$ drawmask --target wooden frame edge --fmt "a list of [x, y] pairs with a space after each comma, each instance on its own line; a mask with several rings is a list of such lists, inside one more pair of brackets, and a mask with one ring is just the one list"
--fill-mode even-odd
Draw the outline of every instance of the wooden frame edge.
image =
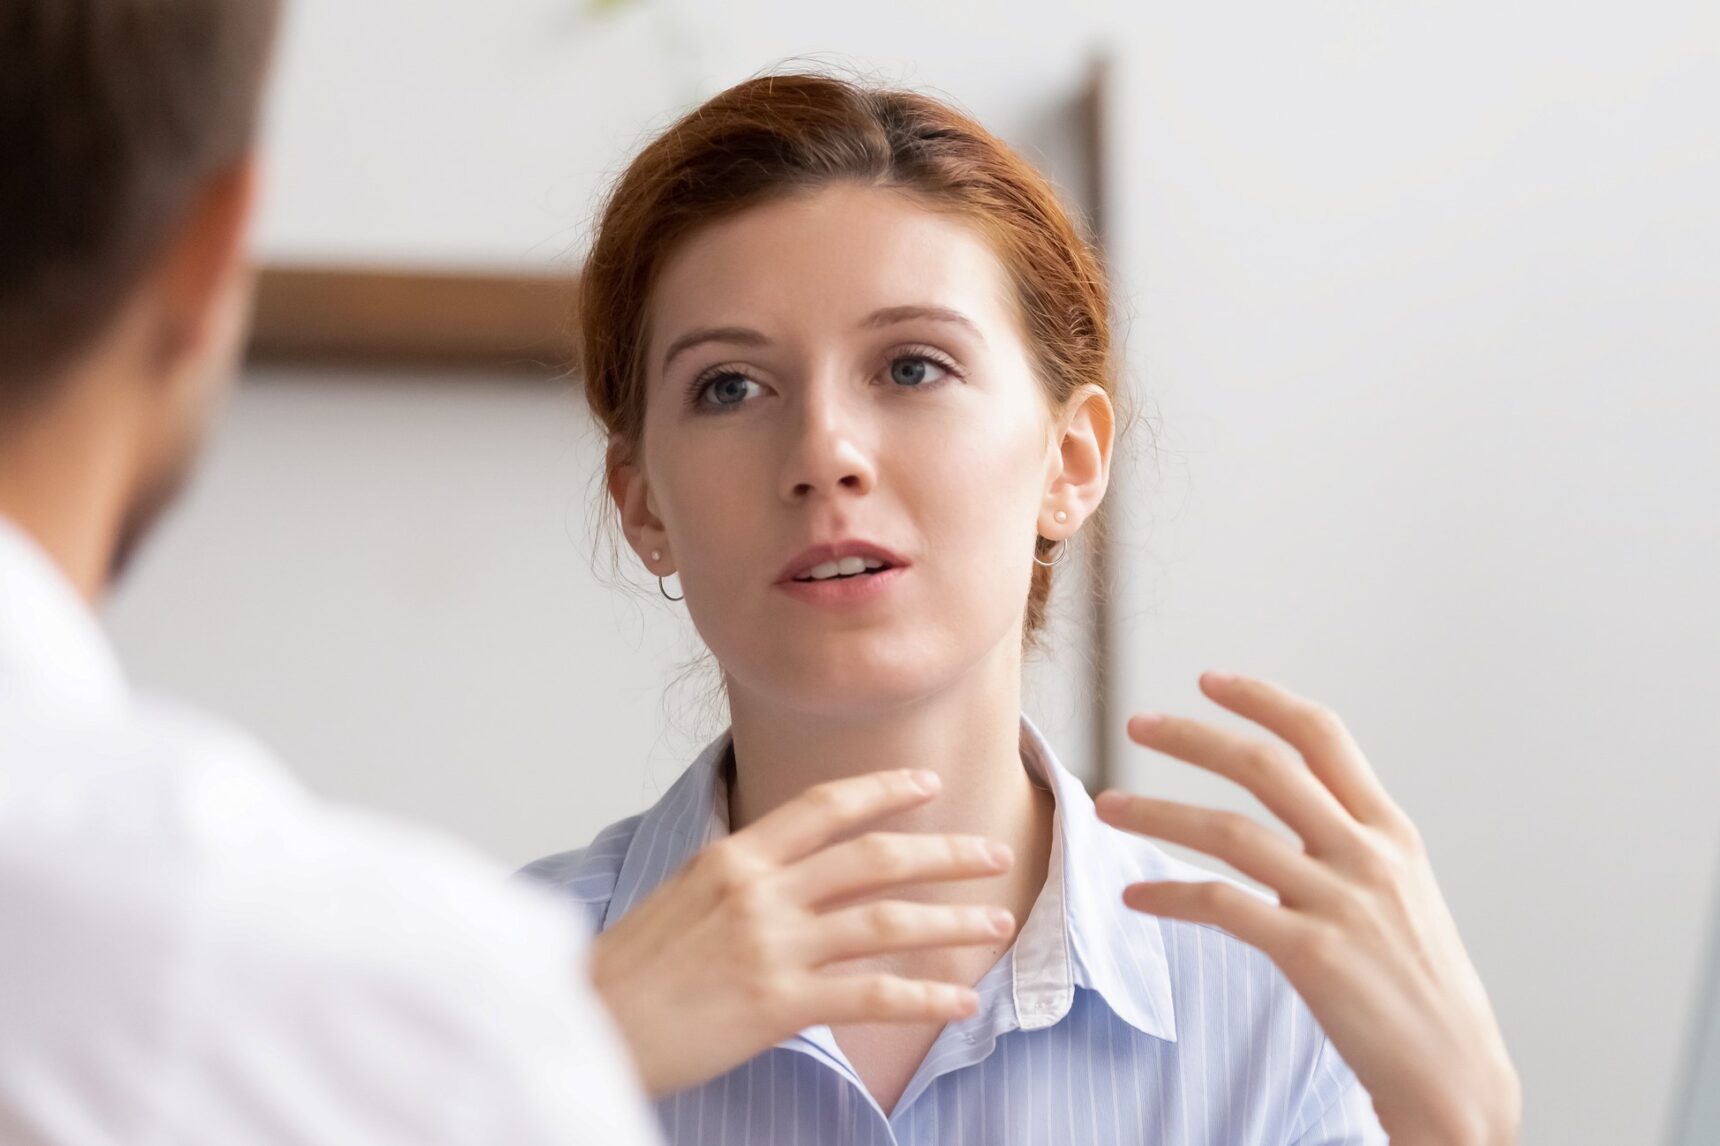
[[331, 266], [274, 266], [261, 267], [247, 360], [254, 364], [408, 366], [552, 372], [568, 369], [576, 349], [575, 276], [418, 271]]

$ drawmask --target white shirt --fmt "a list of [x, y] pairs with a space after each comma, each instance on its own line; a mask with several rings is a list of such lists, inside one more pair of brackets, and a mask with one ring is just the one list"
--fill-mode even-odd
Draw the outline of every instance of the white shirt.
[[651, 1144], [659, 1140], [623, 1047], [583, 977], [583, 942], [567, 912], [461, 846], [418, 830], [314, 801], [253, 742], [201, 715], [132, 697], [96, 620], [46, 556], [22, 533], [0, 518], [0, 1142], [10, 1146], [111, 1143], [234, 1146], [277, 1144], [532, 1146], [551, 1143]]

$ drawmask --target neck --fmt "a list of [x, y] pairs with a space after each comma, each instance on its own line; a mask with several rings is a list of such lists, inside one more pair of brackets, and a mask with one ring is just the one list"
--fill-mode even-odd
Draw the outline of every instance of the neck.
[[132, 451], [120, 420], [102, 416], [73, 392], [49, 407], [25, 413], [21, 425], [0, 427], [0, 515], [30, 536], [92, 607], [99, 603], [106, 589], [124, 519]]
[[731, 825], [736, 831], [818, 783], [888, 769], [914, 767], [936, 771], [943, 781], [941, 794], [927, 805], [870, 826], [889, 831], [978, 833], [1009, 845], [1015, 851], [1016, 864], [1000, 884], [927, 887], [913, 899], [983, 899], [1015, 909], [1019, 923], [1041, 888], [1050, 851], [1052, 799], [1028, 774], [1020, 759], [1020, 651], [1003, 648], [952, 687], [918, 701], [862, 717], [829, 717], [781, 706], [730, 684], [736, 774], [730, 797]]

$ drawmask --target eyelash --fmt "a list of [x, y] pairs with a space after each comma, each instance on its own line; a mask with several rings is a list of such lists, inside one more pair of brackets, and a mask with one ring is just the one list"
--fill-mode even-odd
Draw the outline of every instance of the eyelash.
[[885, 369], [904, 359], [919, 359], [931, 362], [946, 372], [948, 378], [926, 385], [915, 387], [901, 387], [905, 389], [922, 390], [940, 388], [946, 380], [962, 381], [966, 376], [950, 357], [932, 347], [923, 345], [907, 345], [893, 350], [887, 360]]
[[703, 400], [706, 390], [714, 383], [728, 377], [737, 376], [745, 378], [756, 383], [744, 370], [734, 366], [721, 365], [702, 372], [689, 383], [686, 393], [686, 405], [697, 413], [714, 414], [724, 414], [739, 408], [739, 406], [706, 405]]
[[[723, 414], [739, 409], [739, 404], [729, 406], [704, 404], [703, 397], [712, 384], [725, 378], [738, 376], [757, 383], [744, 369], [726, 364], [713, 367], [701, 373], [690, 382], [687, 389], [687, 406], [702, 413]], [[931, 347], [922, 345], [907, 345], [892, 350], [886, 360], [885, 371], [899, 361], [918, 359], [930, 362], [946, 372], [947, 377], [936, 382], [913, 387], [895, 387], [906, 390], [929, 390], [939, 388], [945, 381], [965, 379], [964, 373], [947, 355]]]

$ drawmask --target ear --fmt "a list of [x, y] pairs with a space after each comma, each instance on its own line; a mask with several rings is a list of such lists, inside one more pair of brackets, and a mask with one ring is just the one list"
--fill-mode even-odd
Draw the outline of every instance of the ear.
[[249, 302], [251, 275], [248, 256], [248, 236], [256, 208], [260, 178], [260, 164], [254, 153], [209, 179], [183, 219], [157, 263], [150, 290], [158, 320], [155, 347], [164, 367], [171, 373], [178, 364], [206, 358], [224, 349], [214, 345], [219, 339], [238, 337]]
[[632, 449], [618, 440], [612, 439], [607, 452], [606, 467], [608, 491], [620, 515], [624, 534], [630, 546], [653, 575], [667, 577], [675, 571], [675, 563], [668, 542], [666, 529], [658, 516], [647, 478]]
[[1077, 390], [1064, 405], [1056, 426], [1056, 452], [1038, 522], [1040, 535], [1054, 542], [1072, 537], [1098, 508], [1108, 487], [1116, 414], [1108, 394], [1098, 386], [1088, 385]]

